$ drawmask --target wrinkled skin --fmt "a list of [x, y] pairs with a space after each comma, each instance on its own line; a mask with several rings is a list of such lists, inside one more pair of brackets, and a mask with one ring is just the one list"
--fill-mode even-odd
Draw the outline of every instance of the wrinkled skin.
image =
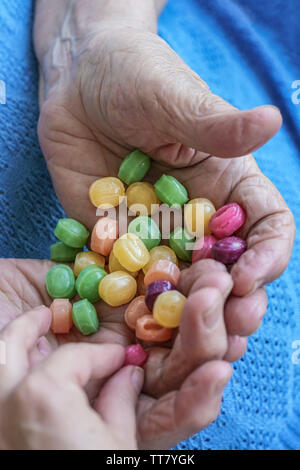
[[[256, 330], [266, 309], [267, 302], [264, 285], [278, 277], [284, 270], [289, 260], [294, 238], [294, 219], [279, 193], [258, 168], [254, 159], [249, 153], [262, 145], [277, 132], [281, 124], [280, 113], [273, 108], [260, 108], [250, 111], [239, 112], [221, 99], [210, 93], [206, 84], [182, 62], [166, 43], [153, 33], [139, 31], [119, 24], [91, 30], [90, 35], [76, 38], [76, 48], [69, 54], [65, 64], [61, 60], [49, 66], [49, 57], [44, 58], [40, 47], [36, 46], [38, 56], [42, 62], [45, 82], [44, 97], [39, 124], [39, 138], [58, 197], [68, 216], [78, 219], [91, 229], [96, 219], [95, 211], [88, 200], [88, 188], [95, 179], [105, 176], [116, 175], [122, 159], [134, 148], [140, 148], [154, 159], [148, 181], [153, 182], [163, 173], [173, 174], [188, 188], [190, 198], [202, 196], [211, 199], [217, 207], [231, 201], [239, 202], [247, 212], [247, 222], [238, 234], [247, 239], [248, 249], [231, 271], [233, 288], [222, 266], [211, 261], [202, 261], [183, 274], [180, 288], [186, 295], [195, 284], [200, 289], [201, 303], [197, 302], [198, 309], [191, 314], [190, 321], [184, 318], [180, 331], [172, 350], [154, 349], [147, 365], [144, 392], [139, 408], [139, 437], [142, 447], [169, 446], [205, 426], [216, 416], [220, 400], [220, 393], [206, 404], [205, 397], [193, 393], [201, 382], [203, 391], [210, 387], [220, 370], [213, 359], [236, 360], [245, 350], [247, 336]], [[229, 341], [218, 344], [218, 335], [209, 335], [208, 348], [198, 349], [203, 331], [197, 326], [213, 292], [206, 290], [211, 287], [218, 290], [223, 303], [232, 287], [232, 292], [225, 305], [225, 320]], [[49, 303], [40, 281], [47, 270], [47, 265], [39, 266], [39, 279], [32, 264], [28, 262], [25, 275], [19, 283], [21, 291], [4, 296], [21, 310], [28, 304]], [[130, 343], [133, 338], [123, 323], [123, 310], [98, 305], [103, 324], [100, 332], [92, 337], [91, 341]], [[190, 411], [180, 407], [178, 393], [186, 384], [185, 380], [192, 380], [191, 397], [185, 399]], [[78, 333], [62, 338], [59, 342], [82, 340]], [[193, 370], [198, 376], [193, 380], [189, 375]], [[31, 292], [29, 302], [25, 293]], [[13, 267], [7, 271], [15, 273]]]
[[[206, 84], [182, 62], [163, 40], [154, 34], [118, 27], [112, 32], [104, 28], [82, 40], [81, 52], [74, 56], [74, 67], [54, 68], [46, 76], [46, 100], [42, 106], [39, 127], [39, 138], [57, 194], [68, 216], [80, 220], [91, 229], [96, 219], [95, 209], [88, 200], [88, 188], [95, 179], [105, 176], [116, 175], [122, 159], [134, 148], [140, 148], [154, 158], [148, 180], [153, 183], [164, 171], [176, 177], [187, 187], [190, 198], [206, 196], [218, 207], [232, 201], [240, 203], [247, 211], [247, 221], [238, 234], [247, 240], [248, 249], [231, 271], [234, 282], [233, 295], [227, 305], [227, 325], [229, 334], [249, 335], [257, 328], [266, 307], [263, 286], [277, 278], [287, 266], [293, 244], [295, 227], [292, 215], [278, 191], [259, 169], [253, 157], [228, 158], [232, 156], [242, 155], [260, 146], [276, 132], [282, 123], [279, 111], [267, 107], [241, 112], [236, 110], [220, 98], [210, 93]], [[249, 324], [244, 324], [248, 315]], [[247, 300], [238, 297], [248, 296]]]

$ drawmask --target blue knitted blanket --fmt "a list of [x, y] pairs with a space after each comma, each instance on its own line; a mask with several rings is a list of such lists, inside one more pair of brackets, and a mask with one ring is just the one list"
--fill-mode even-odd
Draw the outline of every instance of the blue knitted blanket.
[[[298, 43], [300, 26], [297, 15], [298, 0], [265, 0], [261, 2], [250, 0], [170, 0], [160, 19], [160, 33], [185, 61], [209, 83], [213, 91], [240, 108], [248, 108], [267, 103], [277, 105], [283, 113], [284, 126], [275, 138], [255, 154], [260, 167], [279, 189], [294, 213], [296, 222], [300, 221], [299, 189], [300, 171], [300, 136], [298, 132], [300, 111], [296, 92], [292, 101], [292, 83], [300, 77], [300, 49]], [[0, 8], [0, 257], [15, 257], [44, 258], [48, 256], [50, 229], [62, 212], [54, 192], [38, 143], [36, 128], [38, 116], [37, 90], [38, 72], [32, 45], [33, 0], [2, 0]], [[221, 415], [214, 424], [176, 448], [185, 449], [300, 449], [300, 364], [292, 363], [293, 341], [300, 339], [300, 278], [299, 274], [300, 238], [298, 234], [292, 260], [288, 269], [280, 279], [268, 287], [269, 301], [268, 313], [260, 330], [250, 339], [247, 354], [234, 365], [234, 375], [225, 392]]]

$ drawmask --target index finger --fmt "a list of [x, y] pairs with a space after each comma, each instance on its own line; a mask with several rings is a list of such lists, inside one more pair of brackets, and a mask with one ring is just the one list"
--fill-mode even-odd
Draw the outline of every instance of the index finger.
[[109, 376], [122, 367], [125, 357], [125, 350], [122, 346], [115, 344], [98, 345], [94, 344], [81, 343], [79, 344], [69, 344], [62, 346], [42, 363], [36, 370], [36, 373], [43, 373], [50, 377], [56, 382], [71, 382], [81, 387], [85, 387], [90, 380], [95, 380], [104, 378]]

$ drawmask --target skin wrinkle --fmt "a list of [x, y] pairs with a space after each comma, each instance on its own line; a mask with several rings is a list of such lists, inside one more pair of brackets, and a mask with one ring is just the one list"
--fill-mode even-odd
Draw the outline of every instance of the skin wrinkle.
[[[266, 198], [257, 186], [245, 191], [241, 182], [249, 172], [260, 174], [253, 157], [226, 160], [212, 156], [213, 152], [192, 152], [188, 148], [197, 149], [202, 140], [207, 145], [214, 145], [223, 139], [224, 131], [228, 130], [228, 149], [231, 142], [243, 148], [251, 145], [245, 135], [246, 142], [235, 142], [231, 134], [237, 124], [240, 112], [223, 112], [226, 104], [214, 96], [208, 97], [208, 90], [203, 100], [203, 116], [192, 115], [201, 112], [198, 101], [194, 101], [196, 92], [200, 93], [209, 88], [190, 70], [169, 46], [151, 32], [145, 32], [129, 26], [127, 15], [125, 21], [109, 22], [106, 27], [99, 17], [99, 27], [92, 30], [89, 22], [74, 18], [82, 29], [76, 37], [72, 68], [68, 80], [47, 97], [54, 105], [57, 99], [61, 100], [66, 109], [72, 110], [72, 118], [66, 117], [66, 121], [80, 120], [95, 139], [95, 146], [91, 146], [92, 142], [76, 141], [76, 147], [46, 142], [42, 148], [47, 157], [49, 152], [55, 157], [53, 161], [63, 165], [67, 170], [56, 169], [56, 173], [53, 177], [54, 183], [59, 189], [59, 197], [68, 215], [83, 218], [82, 222], [91, 228], [94, 222], [94, 209], [90, 208], [87, 192], [88, 180], [100, 176], [116, 175], [121, 160], [131, 148], [139, 147], [147, 153], [150, 148], [153, 159], [151, 175], [146, 180], [155, 181], [164, 170], [186, 184], [190, 197], [202, 196], [211, 199], [217, 207], [227, 202], [232, 190], [236, 187], [234, 196], [246, 202], [254, 222], [256, 217], [255, 210], [263, 210]], [[169, 350], [164, 350], [152, 363], [154, 367], [148, 370], [147, 385], [152, 396], [159, 396], [162, 384], [166, 389], [174, 384], [174, 377], [165, 373], [168, 366], [172, 373], [182, 373], [183, 365], [178, 363], [178, 350], [167, 366]], [[104, 305], [100, 303], [99, 308], [105, 325], [91, 341], [131, 341], [122, 325], [123, 310], [104, 310]], [[178, 158], [203, 158], [200, 164], [185, 168], [173, 169], [154, 160], [158, 159], [171, 162]], [[285, 267], [289, 255], [282, 243], [279, 267]], [[36, 42], [50, 40], [41, 27], [36, 29]], [[264, 266], [256, 262], [254, 252], [252, 262], [256, 264], [258, 278], [262, 278]], [[203, 389], [206, 383], [198, 383], [196, 394], [202, 392], [210, 394], [209, 388]], [[247, 274], [246, 259], [243, 266], [238, 268], [240, 279]], [[266, 119], [262, 128], [269, 132], [275, 132], [277, 124], [270, 128]], [[209, 99], [222, 107], [222, 115], [219, 109], [208, 108]], [[63, 341], [80, 341], [80, 335], [70, 335]], [[211, 417], [218, 411], [214, 402], [209, 404]], [[61, 132], [69, 131], [70, 122], [62, 123]], [[182, 408], [182, 418], [175, 425], [180, 426], [188, 410]], [[97, 14], [90, 6], [89, 14], [96, 22]], [[191, 141], [185, 147], [181, 141], [188, 135]], [[157, 419], [160, 415], [160, 404], [155, 400]], [[166, 112], [160, 110], [159, 97], [166, 106]], [[60, 28], [64, 15], [53, 23]], [[174, 132], [174, 121], [179, 120], [175, 136], [169, 134]], [[269, 185], [270, 198], [278, 197]], [[252, 274], [245, 279], [249, 284], [255, 280]], [[158, 419], [154, 437], [160, 432]], [[181, 435], [185, 432], [178, 428], [173, 431]], [[282, 210], [284, 203], [279, 197], [278, 203]], [[268, 261], [268, 274], [274, 267]], [[250, 309], [251, 304], [245, 307], [245, 317]], [[174, 108], [171, 129], [168, 123], [172, 114]], [[182, 115], [188, 108], [188, 120]], [[241, 116], [246, 125], [249, 117]], [[153, 89], [159, 98], [153, 100]], [[144, 427], [144, 435], [146, 440], [148, 430]], [[80, 179], [84, 177], [84, 185], [80, 186]], [[167, 439], [170, 434], [166, 431], [163, 437]], [[249, 133], [256, 132], [250, 125]], [[163, 383], [159, 381], [160, 374], [164, 378]], [[45, 69], [46, 81], [50, 79]], [[165, 145], [170, 147], [158, 152]], [[244, 353], [244, 346], [237, 351]], [[85, 177], [84, 173], [90, 173], [91, 177]], [[45, 131], [41, 125], [41, 136]], [[161, 369], [155, 367], [155, 360]], [[175, 105], [169, 106], [167, 100]], [[218, 133], [219, 125], [223, 130]], [[261, 176], [262, 184], [266, 180]], [[195, 129], [194, 136], [190, 129]], [[184, 164], [191, 164], [191, 159]], [[184, 376], [179, 379], [184, 382]]]

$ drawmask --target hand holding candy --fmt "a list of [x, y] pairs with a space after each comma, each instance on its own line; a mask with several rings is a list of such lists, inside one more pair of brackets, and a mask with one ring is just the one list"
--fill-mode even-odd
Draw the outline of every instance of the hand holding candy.
[[[140, 437], [139, 448], [168, 448], [204, 427], [217, 416], [224, 387], [231, 375], [231, 367], [221, 360], [227, 349], [227, 337], [223, 319], [224, 303], [232, 285], [230, 277], [222, 265], [212, 260], [205, 260], [182, 272], [178, 288], [188, 299], [183, 311], [181, 332], [177, 337], [173, 346], [152, 348], [145, 366], [145, 390], [138, 401], [137, 422]], [[0, 260], [0, 269], [3, 274], [0, 280], [0, 329], [23, 313], [42, 304], [51, 305], [51, 300], [46, 293], [45, 278], [53, 263], [43, 261], [25, 260]], [[83, 336], [74, 326], [69, 333], [55, 336], [51, 333], [39, 339], [29, 354], [29, 362], [32, 367], [44, 360], [57, 346], [70, 342], [115, 343], [126, 346], [134, 343], [134, 335], [124, 322], [125, 306], [111, 308], [102, 300], [94, 305], [99, 316], [100, 326], [99, 330], [90, 336]], [[123, 395], [128, 386], [129, 374], [122, 377], [122, 385], [113, 379], [107, 392], [107, 397], [121, 389]], [[69, 328], [68, 300], [64, 302], [66, 309], [59, 308], [60, 325]], [[87, 389], [91, 402], [97, 397], [98, 389], [94, 382], [88, 385]], [[116, 416], [108, 398], [100, 413], [108, 412], [112, 416]], [[161, 327], [160, 340], [169, 340], [171, 330]], [[232, 359], [236, 359], [236, 343], [232, 344], [229, 339], [229, 349]], [[150, 317], [151, 322], [155, 322], [152, 314], [145, 308], [143, 318]], [[245, 342], [238, 345], [238, 356], [243, 352]], [[153, 331], [143, 327], [150, 324], [141, 323], [139, 331]], [[55, 356], [54, 361], [57, 367], [62, 361]], [[49, 392], [44, 395], [46, 407]], [[85, 326], [87, 310], [85, 310], [83, 318]], [[96, 354], [97, 364], [101, 366], [101, 361]], [[206, 316], [211, 316], [212, 321], [206, 322]], [[129, 448], [132, 444], [124, 443], [125, 448]], [[124, 429], [119, 420], [119, 429]], [[179, 406], [174, 408], [175, 399]], [[93, 327], [92, 316], [89, 324]], [[25, 405], [28, 407], [28, 396]], [[165, 401], [168, 393], [169, 400]]]

